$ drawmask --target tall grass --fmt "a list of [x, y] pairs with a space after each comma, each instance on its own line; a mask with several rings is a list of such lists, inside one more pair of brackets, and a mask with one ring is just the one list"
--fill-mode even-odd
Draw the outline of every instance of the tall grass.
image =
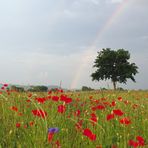
[[[147, 147], [148, 131], [148, 92], [144, 91], [102, 91], [94, 91], [90, 92], [68, 92], [62, 93], [58, 92], [52, 92], [51, 94], [45, 93], [32, 93], [30, 96], [29, 93], [10, 92], [10, 95], [6, 92], [2, 92], [0, 95], [0, 148], [39, 148], [50, 147], [57, 148], [55, 147], [70, 148], [102, 148], [100, 147], [106, 148], [115, 147], [124, 148], [129, 147], [129, 140], [133, 140], [136, 141], [136, 136], [140, 136], [144, 138], [144, 146], [142, 147]], [[48, 142], [48, 127], [57, 127], [61, 130], [57, 133], [55, 133], [52, 142]], [[53, 96], [61, 97], [61, 94], [66, 95], [70, 98], [72, 98], [72, 103], [66, 103], [59, 100], [57, 101], [52, 100]], [[107, 120], [107, 115], [113, 113], [114, 109], [119, 109], [123, 111], [124, 114], [121, 116], [115, 116], [112, 120]], [[83, 129], [89, 128], [96, 136], [96, 140], [91, 140], [83, 134]], [[40, 109], [46, 111], [48, 115], [43, 118], [38, 116], [33, 116], [32, 110], [37, 110], [35, 109]], [[120, 120], [125, 117], [127, 117], [130, 119], [131, 123], [127, 125], [125, 124], [121, 124]], [[58, 105], [62, 105], [66, 106], [65, 112], [61, 113], [57, 111]], [[89, 119], [91, 118], [90, 114], [93, 113], [97, 116], [97, 122], [94, 122]], [[91, 108], [98, 105], [104, 106], [104, 109], [97, 109], [93, 111]], [[76, 124], [81, 120], [83, 121], [81, 129], [77, 129]], [[45, 98], [45, 103], [39, 103], [36, 98]], [[114, 100], [116, 106], [110, 106]], [[79, 109], [80, 115], [75, 114]], [[15, 106], [18, 110], [11, 109]], [[56, 143], [58, 139], [60, 146]], [[123, 99], [119, 99], [120, 96]]]

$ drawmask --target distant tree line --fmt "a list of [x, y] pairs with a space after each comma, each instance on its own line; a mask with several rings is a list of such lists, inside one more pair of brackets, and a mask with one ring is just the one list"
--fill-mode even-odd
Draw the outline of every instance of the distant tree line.
[[20, 87], [13, 85], [11, 86], [11, 90], [14, 90], [20, 92], [28, 91], [33, 92], [47, 92], [48, 91], [48, 87], [46, 86], [32, 86], [28, 89], [24, 90], [26, 89], [24, 87]]
[[20, 92], [24, 92], [26, 90], [22, 87], [20, 87], [13, 85], [11, 86], [11, 90], [12, 90]]
[[48, 87], [46, 86], [33, 86], [29, 89], [28, 90], [28, 91], [35, 92], [47, 92], [48, 91]]
[[92, 87], [82, 86], [82, 91], [91, 91], [95, 89], [90, 88]]

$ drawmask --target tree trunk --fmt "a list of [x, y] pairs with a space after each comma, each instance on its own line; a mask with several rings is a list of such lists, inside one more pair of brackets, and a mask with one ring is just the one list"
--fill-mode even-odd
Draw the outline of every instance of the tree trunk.
[[113, 83], [114, 90], [116, 90], [116, 82], [114, 80]]

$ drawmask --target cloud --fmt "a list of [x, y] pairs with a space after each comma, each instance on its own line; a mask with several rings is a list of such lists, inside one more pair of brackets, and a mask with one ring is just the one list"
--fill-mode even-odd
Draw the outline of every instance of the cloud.
[[[22, 1], [15, 0], [13, 1], [9, 0], [7, 1], [3, 1], [0, 6], [0, 17], [1, 21], [0, 28], [0, 50], [1, 52], [0, 57], [1, 79], [19, 83], [20, 81], [26, 83], [42, 83], [40, 82], [49, 83], [47, 82], [55, 83], [59, 83], [60, 79], [64, 81], [66, 87], [70, 86], [79, 68], [81, 72], [80, 80], [77, 80], [76, 88], [84, 84], [93, 87], [98, 87], [101, 83], [92, 83], [89, 76], [92, 71], [92, 65], [97, 49], [99, 50], [102, 48], [110, 47], [114, 49], [121, 48], [127, 48], [135, 58], [134, 61], [142, 66], [141, 67], [139, 75], [139, 82], [141, 80], [141, 84], [145, 82], [146, 76], [142, 75], [147, 67], [147, 61], [145, 60], [148, 55], [147, 51], [148, 47], [147, 41], [148, 11], [147, 6], [148, 0], [132, 0], [127, 2], [122, 12], [117, 19], [113, 19], [113, 22], [98, 40], [96, 38], [98, 34], [104, 27], [111, 18], [118, 7], [125, 1], [117, 0], [77, 0], [71, 1], [67, 0], [43, 1], [39, 0], [33, 1], [28, 0]], [[140, 56], [141, 52], [145, 54]], [[135, 86], [131, 84], [130, 88]], [[18, 76], [22, 77], [18, 80]], [[146, 83], [143, 87], [147, 87]], [[92, 46], [94, 47], [92, 51]]]
[[121, 3], [125, 0], [106, 0], [106, 3]]

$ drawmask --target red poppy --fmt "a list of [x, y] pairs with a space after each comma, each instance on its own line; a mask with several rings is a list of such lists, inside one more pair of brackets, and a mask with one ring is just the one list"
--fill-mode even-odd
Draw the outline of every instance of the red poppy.
[[44, 111], [40, 109], [38, 110], [32, 110], [33, 115], [44, 118], [47, 116], [47, 113]]
[[16, 127], [18, 128], [22, 125], [20, 123], [16, 123]]
[[59, 99], [59, 97], [57, 96], [53, 96], [52, 99], [54, 101], [58, 101]]
[[85, 130], [84, 128], [83, 135], [84, 135], [88, 137], [89, 139], [93, 141], [96, 140], [96, 135], [92, 133], [92, 131], [90, 129], [86, 128]]
[[16, 106], [12, 106], [10, 109], [16, 112], [18, 112], [18, 108]]
[[124, 102], [126, 105], [130, 103], [128, 102], [130, 101], [126, 100]]
[[6, 87], [9, 85], [7, 84], [2, 85], [5, 87]]
[[144, 140], [144, 138], [140, 136], [137, 136], [136, 139], [138, 141], [130, 140], [129, 140], [128, 144], [129, 146], [133, 146], [134, 148], [144, 146], [145, 145]]
[[60, 148], [61, 147], [60, 142], [61, 141], [57, 140], [56, 139], [55, 144], [57, 147], [58, 148]]
[[33, 96], [32, 95], [31, 93], [29, 94], [28, 95], [29, 98]]
[[121, 119], [120, 122], [121, 124], [125, 124], [126, 125], [131, 124], [131, 120], [127, 117], [125, 117]]
[[66, 95], [61, 95], [60, 97], [60, 101], [64, 101], [66, 104], [67, 102], [67, 104], [72, 102], [72, 99], [67, 97]]
[[33, 126], [34, 122], [35, 121], [32, 121], [28, 124], [31, 126]]
[[59, 105], [58, 108], [58, 112], [60, 113], [64, 113], [66, 111], [66, 107], [63, 105]]
[[67, 98], [63, 101], [66, 103], [67, 103], [67, 104], [72, 102], [72, 99], [71, 98]]
[[117, 102], [113, 101], [112, 100], [111, 107], [113, 107], [117, 104], [115, 103]]
[[122, 97], [118, 97], [118, 100], [121, 101], [123, 100]]
[[134, 108], [132, 109], [135, 109], [139, 106], [136, 104], [135, 103], [132, 107]]
[[134, 148], [138, 147], [138, 142], [137, 142], [133, 140], [129, 140], [128, 144], [129, 146], [133, 146]]
[[97, 117], [96, 114], [92, 113], [91, 116], [90, 120], [91, 120], [93, 124], [94, 126], [97, 121]]
[[139, 146], [144, 146], [144, 138], [140, 136], [137, 136], [136, 138], [137, 142], [138, 140]]
[[23, 114], [24, 113], [20, 112], [19, 111], [18, 116], [22, 116]]
[[84, 128], [83, 135], [90, 137], [88, 136], [91, 136], [92, 133], [90, 129], [86, 128], [85, 130]]
[[115, 117], [114, 114], [108, 114], [106, 120], [107, 118], [107, 122], [108, 121], [114, 118]]
[[90, 108], [94, 111], [97, 110], [101, 110], [105, 109], [105, 106], [101, 105], [100, 105]]
[[93, 99], [93, 96], [89, 96], [89, 99]]
[[54, 134], [54, 133], [49, 132], [48, 135], [48, 142], [50, 143], [52, 141]]
[[24, 124], [24, 128], [27, 128], [29, 126], [25, 125]]
[[74, 116], [79, 116], [81, 112], [79, 111], [81, 110], [78, 110], [74, 112]]
[[75, 125], [75, 127], [77, 130], [81, 130], [82, 128], [82, 126], [83, 120], [79, 120]]
[[34, 99], [37, 100], [39, 102], [37, 103], [42, 103], [42, 104], [47, 100], [44, 98], [38, 98]]
[[113, 110], [113, 113], [118, 116], [122, 116], [124, 114], [121, 110], [117, 109], [118, 110]]
[[101, 105], [99, 105], [98, 104], [97, 109], [101, 110], [105, 109], [105, 106]]
[[96, 140], [96, 136], [97, 135], [93, 134], [88, 138], [93, 141]]
[[6, 87], [1, 87], [2, 90], [6, 89], [4, 88]]
[[52, 90], [48, 91], [48, 94], [51, 94], [52, 92]]
[[27, 99], [26, 102], [31, 102], [31, 100], [29, 99]]

